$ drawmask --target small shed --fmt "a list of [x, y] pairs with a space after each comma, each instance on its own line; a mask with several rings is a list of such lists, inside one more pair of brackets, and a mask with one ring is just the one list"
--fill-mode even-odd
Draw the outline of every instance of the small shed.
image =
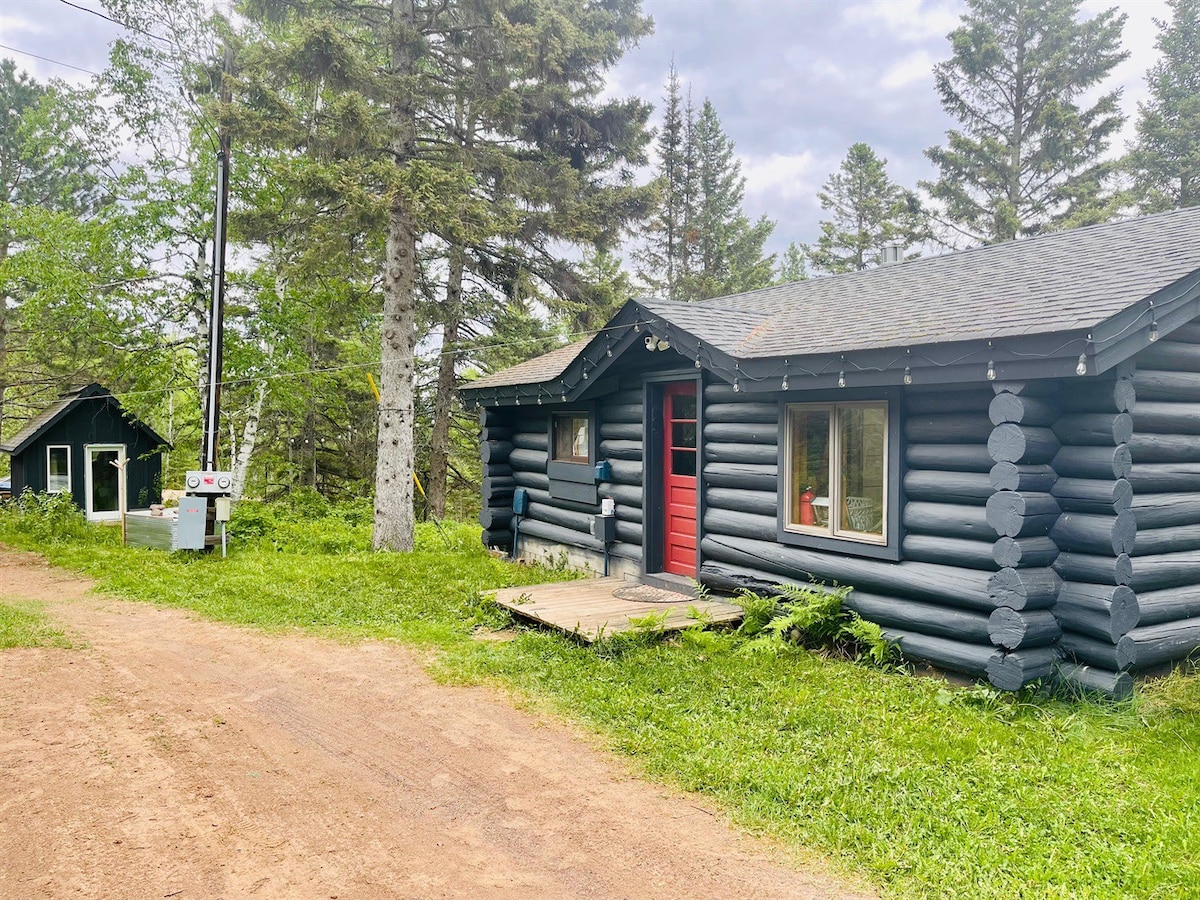
[[[691, 303], [631, 299], [595, 336], [470, 384], [463, 396], [480, 410], [484, 543], [648, 581], [699, 582], [719, 591], [809, 581], [853, 586], [847, 605], [883, 627], [907, 657], [1013, 688], [1049, 677], [1119, 695], [1128, 692], [1134, 675], [1200, 651], [1200, 207]], [[616, 510], [612, 540], [599, 538], [592, 522], [606, 500]]]
[[127, 459], [127, 501], [130, 507], [144, 506], [161, 501], [162, 452], [171, 445], [147, 425], [128, 413], [110, 391], [95, 382], [63, 395], [11, 438], [0, 444], [0, 451], [11, 453], [11, 492], [14, 497], [27, 490], [39, 493], [69, 492], [90, 521], [101, 521], [119, 518], [119, 471], [113, 463]]

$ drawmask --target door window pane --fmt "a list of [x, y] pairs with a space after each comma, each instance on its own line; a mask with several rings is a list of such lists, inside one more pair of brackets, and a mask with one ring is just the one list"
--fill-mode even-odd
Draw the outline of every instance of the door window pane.
[[697, 396], [693, 393], [687, 394], [676, 394], [672, 396], [672, 419], [697, 419]]
[[676, 475], [695, 476], [697, 471], [697, 455], [694, 450], [678, 449], [671, 450], [671, 474]]
[[697, 445], [697, 428], [695, 422], [674, 422], [672, 425], [672, 446], [679, 448], [695, 448]]
[[91, 458], [92, 488], [92, 512], [114, 512], [119, 510], [119, 471], [113, 463], [120, 458], [117, 450], [92, 451]]
[[52, 446], [47, 449], [48, 459], [47, 492], [56, 493], [70, 490], [69, 475], [69, 447], [63, 446]]
[[843, 530], [876, 535], [883, 535], [883, 524], [886, 427], [886, 412], [882, 407], [843, 407], [838, 410], [840, 456], [840, 480], [842, 499], [839, 510], [839, 528]]

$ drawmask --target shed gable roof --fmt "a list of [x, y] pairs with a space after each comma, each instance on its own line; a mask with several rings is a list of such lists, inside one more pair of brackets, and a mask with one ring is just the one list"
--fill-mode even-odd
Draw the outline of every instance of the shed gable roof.
[[22, 429], [6, 441], [0, 444], [0, 451], [16, 454], [21, 453], [44, 432], [66, 416], [81, 403], [99, 398], [98, 402], [111, 403], [120, 411], [131, 426], [143, 432], [156, 444], [170, 446], [168, 442], [147, 425], [124, 411], [119, 402], [107, 389], [97, 383], [92, 383], [82, 388], [60, 395], [59, 399], [28, 421]]

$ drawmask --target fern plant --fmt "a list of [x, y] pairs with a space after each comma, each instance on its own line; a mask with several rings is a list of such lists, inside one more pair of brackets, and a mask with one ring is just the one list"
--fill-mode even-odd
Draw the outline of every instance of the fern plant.
[[752, 652], [793, 643], [885, 667], [898, 657], [898, 648], [884, 636], [881, 627], [844, 608], [844, 601], [850, 592], [850, 588], [780, 583], [769, 594], [743, 589], [735, 599], [744, 611], [739, 634], [753, 639], [747, 647]]

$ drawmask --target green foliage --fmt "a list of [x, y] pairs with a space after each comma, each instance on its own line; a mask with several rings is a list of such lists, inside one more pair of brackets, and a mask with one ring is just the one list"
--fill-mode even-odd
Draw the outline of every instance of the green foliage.
[[1119, 90], [1095, 95], [1094, 90], [1128, 54], [1118, 48], [1125, 17], [1110, 9], [1081, 20], [1081, 0], [970, 0], [961, 25], [950, 34], [952, 58], [935, 66], [936, 87], [945, 111], [962, 125], [947, 132], [947, 146], [927, 149], [926, 154], [939, 171], [938, 181], [923, 184], [941, 207], [941, 219], [956, 235], [987, 243], [1001, 242], [1045, 230], [1086, 224], [1112, 217], [1114, 198], [1105, 195], [1105, 184], [1115, 165], [1102, 159], [1109, 141], [1125, 120], [1118, 107]]
[[1150, 95], [1149, 101], [1139, 105], [1138, 134], [1129, 159], [1141, 208], [1146, 213], [1200, 204], [1200, 0], [1168, 0], [1172, 15], [1169, 21], [1157, 21], [1160, 31], [1155, 45], [1163, 56], [1146, 74]]
[[0, 650], [21, 647], [54, 647], [68, 649], [72, 648], [73, 644], [60, 629], [54, 627], [42, 611], [27, 604], [15, 604], [6, 602], [0, 594]]
[[820, 223], [821, 233], [815, 245], [808, 249], [808, 261], [816, 271], [832, 274], [860, 271], [877, 265], [884, 247], [896, 241], [906, 248], [927, 241], [930, 235], [926, 217], [917, 196], [889, 180], [886, 170], [887, 160], [877, 156], [871, 146], [860, 142], [850, 147], [838, 171], [830, 176], [818, 196], [823, 210], [833, 215]]
[[798, 645], [881, 666], [889, 665], [899, 659], [899, 649], [885, 638], [880, 627], [843, 606], [849, 588], [828, 589], [823, 587], [781, 583], [769, 594], [742, 589], [734, 599], [743, 608], [743, 618], [738, 634], [753, 639], [746, 649], [751, 653], [778, 650], [784, 644]]
[[68, 491], [55, 494], [37, 493], [27, 490], [8, 501], [0, 503], [0, 521], [5, 531], [28, 539], [39, 545], [65, 544], [89, 539], [95, 530], [89, 526], [82, 511], [78, 507]]
[[793, 241], [789, 243], [780, 261], [775, 280], [775, 284], [785, 284], [805, 280], [809, 277], [806, 261], [806, 255], [807, 249]]
[[680, 81], [672, 65], [668, 78], [664, 124], [660, 133], [656, 183], [659, 194], [658, 206], [644, 232], [644, 245], [637, 255], [640, 276], [651, 291], [658, 291], [670, 300], [698, 300], [768, 286], [773, 280], [774, 255], [764, 255], [764, 245], [776, 226], [764, 216], [752, 224], [743, 211], [745, 180], [731, 140], [725, 134], [713, 104], [706, 98], [698, 114], [689, 100], [682, 102]]

